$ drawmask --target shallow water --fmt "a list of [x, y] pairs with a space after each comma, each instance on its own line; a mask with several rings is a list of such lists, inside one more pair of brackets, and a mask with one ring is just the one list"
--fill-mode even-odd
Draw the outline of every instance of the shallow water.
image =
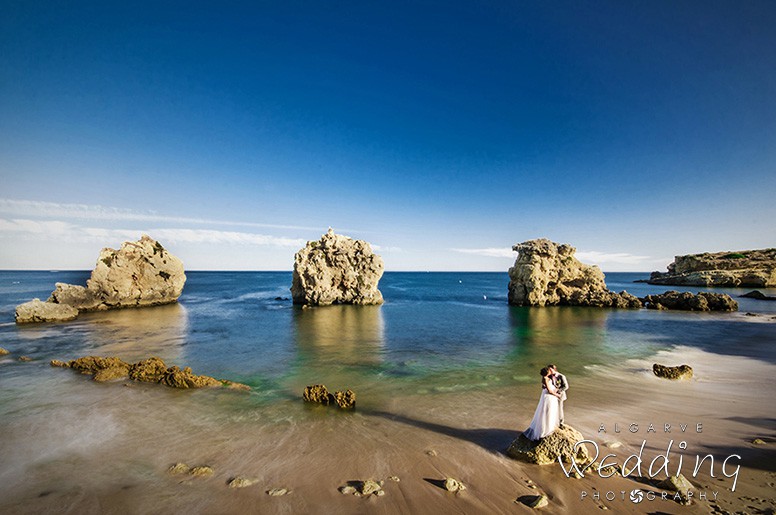
[[[314, 309], [294, 308], [289, 299], [290, 272], [191, 272], [179, 303], [162, 307], [86, 314], [67, 324], [14, 325], [13, 306], [34, 297], [46, 298], [57, 281], [83, 283], [89, 275], [81, 272], [0, 272], [0, 345], [13, 353], [0, 359], [0, 479], [16, 501], [38, 499], [30, 507], [56, 499], [68, 506], [101, 498], [99, 493], [139, 489], [159, 503], [171, 495], [164, 469], [174, 462], [217, 463], [224, 474], [251, 473], [268, 482], [281, 482], [313, 462], [321, 475], [335, 475], [341, 470], [387, 475], [407, 461], [408, 448], [422, 454], [427, 443], [419, 434], [434, 434], [465, 441], [487, 454], [504, 446], [530, 417], [535, 400], [539, 368], [551, 361], [590, 394], [603, 377], [616, 384], [620, 373], [643, 374], [654, 356], [689, 355], [711, 370], [714, 356], [740, 363], [776, 364], [776, 303], [739, 298], [741, 309], [761, 316], [578, 308], [519, 308], [506, 305], [507, 274], [479, 273], [386, 273], [380, 286], [387, 303], [381, 306], [336, 306]], [[226, 391], [181, 391], [143, 384], [101, 384], [48, 365], [49, 359], [69, 359], [87, 355], [115, 355], [131, 362], [155, 354], [170, 364], [190, 366], [197, 372], [252, 385], [251, 394]], [[324, 382], [330, 389], [352, 388], [358, 394], [358, 411], [350, 414], [305, 405], [298, 400], [305, 385]], [[607, 274], [609, 287], [641, 295], [668, 289], [632, 282], [643, 274]], [[334, 449], [348, 447], [349, 459], [319, 447], [322, 438]], [[595, 424], [595, 417], [579, 416], [580, 423]], [[15, 361], [22, 354], [34, 358], [30, 363]], [[748, 290], [714, 289], [738, 295]], [[134, 503], [136, 513], [151, 507]]]

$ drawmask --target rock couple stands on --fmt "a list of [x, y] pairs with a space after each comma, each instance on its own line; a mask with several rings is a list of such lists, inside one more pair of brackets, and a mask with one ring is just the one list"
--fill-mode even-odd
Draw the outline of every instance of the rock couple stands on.
[[61, 283], [56, 283], [54, 290], [46, 303], [36, 299], [16, 307], [16, 323], [72, 320], [81, 312], [119, 308], [152, 306], [176, 302], [181, 294], [186, 279], [182, 262], [170, 253], [158, 242], [144, 234], [138, 242], [124, 242], [118, 251], [107, 247], [102, 250], [86, 287]]
[[776, 248], [731, 252], [706, 253], [676, 256], [674, 262], [668, 265], [666, 273], [653, 272], [647, 282], [651, 284], [668, 285], [746, 287], [776, 287]]
[[597, 266], [586, 265], [577, 260], [574, 256], [576, 249], [569, 244], [558, 244], [546, 239], [536, 239], [517, 244], [512, 248], [519, 253], [515, 263], [509, 270], [510, 281], [509, 285], [508, 298], [510, 304], [521, 306], [552, 306], [556, 305], [631, 308], [639, 308], [643, 305], [638, 298], [626, 292], [615, 293], [607, 289], [603, 274]]
[[354, 240], [348, 237], [336, 234], [331, 228], [319, 241], [311, 241], [295, 254], [291, 291], [294, 304], [317, 306], [337, 304], [381, 304], [384, 300], [378, 288], [378, 283], [384, 272], [384, 264], [381, 257], [373, 253], [370, 244], [362, 240]]

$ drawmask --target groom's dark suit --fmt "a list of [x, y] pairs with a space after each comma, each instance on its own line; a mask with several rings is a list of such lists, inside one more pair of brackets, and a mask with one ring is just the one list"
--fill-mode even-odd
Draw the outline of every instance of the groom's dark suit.
[[564, 415], [563, 404], [567, 397], [566, 392], [569, 387], [568, 382], [564, 374], [557, 372], [552, 377], [554, 383], [560, 394], [559, 405], [559, 416], [560, 424], [564, 424]]

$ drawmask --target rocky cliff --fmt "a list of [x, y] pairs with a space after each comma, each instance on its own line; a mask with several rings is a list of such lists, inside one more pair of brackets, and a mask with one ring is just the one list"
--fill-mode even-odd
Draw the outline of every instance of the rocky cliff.
[[509, 270], [510, 283], [508, 289], [509, 304], [525, 306], [540, 306], [563, 305], [627, 308], [641, 308], [641, 300], [626, 292], [616, 293], [607, 289], [603, 274], [598, 267], [583, 264], [574, 257], [575, 248], [567, 244], [558, 244], [546, 239], [536, 239], [517, 244], [512, 248], [519, 253], [515, 263]]
[[729, 252], [708, 253], [676, 256], [674, 262], [668, 265], [666, 273], [653, 272], [647, 282], [651, 284], [668, 285], [703, 286], [748, 287], [776, 287], [776, 247], [767, 249]]
[[354, 304], [380, 304], [384, 301], [377, 285], [384, 272], [384, 265], [381, 257], [373, 253], [370, 244], [362, 240], [356, 240], [335, 233], [330, 229], [319, 241], [311, 241], [295, 254], [291, 291], [294, 304], [311, 305]]
[[163, 248], [162, 244], [145, 235], [138, 242], [125, 242], [118, 251], [107, 247], [102, 250], [86, 286], [56, 283], [55, 289], [45, 303], [35, 300], [16, 307], [16, 323], [50, 321], [60, 321], [74, 318], [73, 313], [118, 308], [151, 306], [176, 302], [182, 291], [186, 279], [182, 262]]

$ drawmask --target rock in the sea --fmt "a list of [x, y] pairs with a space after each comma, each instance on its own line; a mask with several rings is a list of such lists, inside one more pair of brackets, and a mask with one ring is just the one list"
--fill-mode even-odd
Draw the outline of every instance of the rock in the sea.
[[47, 302], [36, 300], [16, 306], [16, 323], [72, 320], [81, 312], [119, 308], [152, 306], [176, 302], [182, 292], [186, 278], [182, 262], [170, 253], [158, 242], [144, 234], [138, 242], [124, 242], [119, 250], [106, 248], [102, 250], [86, 286], [57, 283]]
[[339, 407], [345, 409], [355, 408], [356, 398], [356, 393], [349, 389], [344, 392], [340, 391], [336, 391], [334, 395], [334, 400]]
[[724, 294], [707, 292], [700, 292], [696, 294], [689, 292], [666, 291], [665, 293], [645, 296], [642, 300], [647, 309], [670, 310], [701, 311], [738, 311], [738, 303], [728, 295]]
[[641, 308], [641, 302], [638, 298], [626, 292], [616, 293], [607, 289], [603, 274], [598, 267], [583, 264], [574, 257], [575, 248], [567, 244], [558, 244], [546, 239], [535, 239], [512, 246], [518, 253], [514, 266], [509, 269], [510, 280], [508, 294], [509, 303], [513, 305], [526, 306], [541, 306], [564, 305], [624, 308]]
[[653, 373], [658, 377], [674, 380], [689, 379], [693, 377], [693, 370], [690, 366], [685, 364], [677, 366], [667, 366], [655, 363], [653, 366]]
[[10, 352], [7, 350], [1, 347], [0, 348], [0, 356], [9, 354]]
[[107, 381], [121, 379], [130, 379], [134, 381], [157, 383], [171, 387], [183, 389], [209, 387], [222, 387], [233, 389], [250, 390], [249, 386], [225, 380], [219, 380], [209, 376], [194, 374], [190, 367], [180, 368], [176, 366], [168, 367], [159, 357], [152, 357], [131, 365], [116, 357], [88, 356], [65, 362], [56, 359], [51, 361], [51, 366], [69, 368], [84, 374], [92, 374], [94, 381]]
[[466, 490], [466, 486], [461, 482], [456, 479], [448, 477], [444, 481], [444, 486], [445, 490], [452, 492], [458, 492]]
[[28, 362], [33, 360], [34, 359], [28, 356], [20, 356], [18, 359], [18, 361], [24, 362]]
[[330, 401], [330, 395], [325, 385], [316, 384], [308, 386], [304, 389], [303, 396], [304, 401], [319, 404], [328, 405]]
[[571, 463], [573, 458], [577, 464], [586, 463], [591, 460], [585, 445], [581, 444], [575, 449], [575, 445], [585, 438], [580, 432], [568, 425], [564, 425], [546, 437], [536, 441], [529, 440], [522, 432], [519, 437], [512, 442], [506, 452], [512, 458], [541, 465], [556, 463], [559, 456], [563, 462]]
[[331, 228], [319, 241], [311, 241], [295, 254], [291, 291], [294, 304], [317, 306], [336, 304], [380, 304], [384, 301], [378, 285], [384, 270], [384, 265], [381, 257], [373, 253], [370, 244], [362, 240], [354, 240], [348, 237], [336, 234]]
[[742, 298], [751, 298], [759, 300], [776, 301], [776, 296], [770, 296], [766, 295], [758, 290], [754, 290], [747, 293], [739, 296]]
[[766, 443], [763, 439], [759, 438], [754, 438], [751, 443], [755, 445], [765, 445]]
[[653, 272], [648, 282], [652, 284], [671, 285], [698, 286], [751, 287], [776, 287], [776, 248], [727, 252], [708, 253], [676, 256], [674, 262], [668, 265], [666, 273]]
[[78, 309], [66, 304], [59, 304], [48, 302], [43, 302], [36, 298], [28, 302], [18, 305], [15, 310], [15, 319], [17, 323], [56, 322], [61, 322], [73, 320], [77, 317], [79, 313]]
[[302, 395], [305, 402], [316, 403], [325, 405], [334, 404], [343, 409], [348, 409], [355, 408], [356, 398], [356, 393], [349, 389], [345, 391], [337, 391], [334, 393], [329, 393], [325, 385], [319, 384], [307, 386], [304, 390]]

